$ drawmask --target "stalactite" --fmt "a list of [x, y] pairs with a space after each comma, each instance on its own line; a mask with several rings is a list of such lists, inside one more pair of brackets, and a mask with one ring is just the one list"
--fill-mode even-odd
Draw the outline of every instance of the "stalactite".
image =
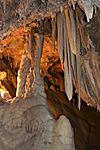
[[80, 40], [79, 27], [79, 22], [77, 12], [76, 15], [76, 35], [77, 41], [76, 42], [77, 46], [77, 50], [76, 53], [77, 51], [76, 56], [77, 70], [77, 82], [78, 96], [78, 107], [80, 111], [81, 105], [81, 100], [80, 96], [81, 92], [80, 94], [81, 82], [81, 72], [80, 59]]
[[[99, 59], [100, 56], [97, 54], [99, 53], [93, 53], [92, 56], [92, 58], [91, 58], [94, 72], [92, 72], [96, 75], [94, 77], [98, 80], [95, 80], [97, 85], [98, 86], [96, 86], [99, 91], [100, 91], [100, 67], [98, 64], [99, 64]], [[99, 98], [100, 96], [100, 92], [99, 93]], [[98, 59], [97, 59], [95, 58], [99, 58]], [[98, 55], [98, 56], [97, 56], [97, 55]]]
[[29, 2], [30, 1], [26, 0], [26, 2], [24, 2], [24, 17], [23, 15], [24, 20], [23, 23], [25, 29], [26, 24], [27, 12], [29, 6]]
[[88, 35], [86, 30], [83, 26], [79, 25], [81, 26], [79, 27], [81, 39], [82, 45], [85, 49], [86, 50], [88, 50], [90, 45], [89, 44], [89, 40]]
[[81, 83], [81, 77], [80, 79], [81, 75], [80, 64], [80, 49], [76, 50], [78, 51], [76, 56], [77, 58], [77, 81], [78, 95], [78, 107], [80, 111], [81, 105], [80, 93]]
[[1, 0], [1, 1], [3, 4], [3, 9], [5, 15], [6, 9], [6, 0]]
[[[87, 74], [86, 64], [84, 67], [84, 77], [83, 78], [85, 86], [86, 92], [87, 92], [89, 97], [91, 98], [92, 97], [97, 100], [97, 91], [95, 90], [95, 86], [94, 88], [90, 78], [88, 72]], [[95, 92], [94, 93], [94, 91], [95, 91]]]
[[72, 34], [73, 42], [74, 48], [73, 52], [76, 48], [76, 25], [75, 14], [74, 10], [70, 7], [69, 12], [69, 17], [70, 21], [69, 19], [70, 23], [71, 26], [70, 26]]
[[[67, 7], [64, 9], [65, 17], [66, 17], [66, 29], [67, 29], [68, 39], [70, 45], [70, 48], [73, 53], [76, 54], [76, 51], [78, 51], [76, 50], [76, 41], [75, 40], [76, 38], [75, 38], [75, 34], [77, 34], [75, 33], [75, 27], [74, 26], [75, 26], [75, 23], [74, 23], [74, 16], [73, 16], [72, 11], [70, 12], [70, 14], [69, 14], [70, 9]], [[70, 16], [71, 15], [71, 16]]]
[[97, 12], [97, 6], [95, 4], [93, 10], [94, 14], [98, 13]]
[[32, 56], [33, 50], [33, 45], [32, 47], [33, 43], [32, 44], [33, 40], [32, 29], [31, 27], [31, 29], [29, 35], [29, 47], [30, 53]]
[[42, 21], [40, 22], [41, 30], [39, 30], [39, 45], [40, 57], [39, 57], [41, 60], [43, 47], [44, 41], [44, 30], [43, 32], [44, 22]]
[[[87, 78], [89, 82], [89, 85], [88, 86], [90, 86], [90, 88], [93, 91], [92, 93], [94, 93], [94, 90], [96, 95], [98, 95], [98, 93], [97, 90], [96, 90], [97, 88], [96, 87], [98, 86], [96, 85], [95, 79], [93, 78], [93, 75], [92, 73], [89, 65], [89, 62], [88, 61], [85, 62], [85, 71]], [[95, 95], [93, 94], [93, 95]], [[90, 90], [89, 90], [90, 91]], [[91, 92], [90, 93], [91, 93]], [[91, 94], [90, 94], [91, 95]]]
[[[84, 65], [82, 65], [81, 70], [81, 79], [82, 77], [81, 86], [82, 84], [81, 90], [82, 94], [81, 92], [82, 99], [84, 99], [86, 101], [87, 105], [95, 106], [96, 108], [96, 103], [93, 98], [93, 97], [91, 97], [88, 86], [88, 83], [85, 69]], [[94, 95], [95, 99], [96, 97]]]
[[58, 48], [60, 59], [62, 65], [63, 63], [63, 32], [64, 34], [63, 30], [63, 26], [64, 20], [63, 21], [64, 17], [64, 13], [62, 12], [63, 13], [58, 13], [57, 18], [57, 29], [58, 37], [57, 35], [58, 41]]
[[32, 27], [29, 34], [29, 51], [28, 51], [30, 59], [31, 59], [32, 66], [30, 67], [34, 67], [34, 62], [35, 54], [34, 53], [36, 52], [34, 52], [36, 44], [36, 43], [35, 39], [34, 34]]
[[[76, 32], [76, 23], [75, 14], [74, 10], [70, 7], [69, 12], [70, 21], [72, 34], [73, 41], [74, 49], [76, 49], [76, 53], [71, 52], [73, 51], [69, 52], [71, 53], [71, 62], [73, 74], [73, 78], [75, 82], [77, 78], [77, 70], [76, 59], [77, 49], [77, 45]], [[75, 10], [75, 5], [74, 8]], [[70, 42], [69, 41], [69, 43], [70, 43]]]
[[82, 4], [82, 8], [83, 8], [87, 18], [88, 23], [89, 21], [93, 16], [93, 5], [91, 1], [90, 0], [87, 2], [88, 1], [83, 1]]
[[70, 53], [68, 40], [66, 26], [66, 22], [64, 22], [64, 77], [65, 91], [67, 95], [69, 100], [71, 100], [72, 99], [73, 91], [72, 77], [71, 68], [71, 64]]
[[[99, 104], [100, 98], [100, 73], [99, 69], [100, 69], [98, 65], [99, 63], [99, 59], [98, 58], [100, 57], [97, 57], [98, 53], [92, 53], [92, 58], [91, 59], [92, 63], [91, 61], [93, 68], [92, 74], [94, 78], [96, 90], [95, 88], [94, 92], [96, 93], [97, 99], [97, 111], [99, 111], [100, 113], [100, 102]], [[89, 65], [89, 67], [90, 67], [90, 66]]]
[[77, 72], [76, 59], [76, 55], [74, 55], [71, 51], [71, 63], [72, 67], [73, 79], [74, 83], [75, 82], [77, 78]]
[[80, 34], [82, 46], [83, 47], [87, 50], [88, 48], [89, 50], [89, 39], [88, 34], [85, 27], [84, 26], [84, 22], [85, 24], [84, 19], [84, 18], [82, 10], [77, 6], [76, 7], [75, 11], [77, 16], [78, 22], [78, 27]]
[[56, 33], [56, 17], [51, 19], [53, 20], [51, 21], [52, 25], [52, 48], [55, 49], [55, 45]]
[[39, 25], [40, 27], [39, 31], [38, 29], [38, 33], [37, 37], [38, 35], [37, 46], [38, 46], [37, 49], [35, 56], [36, 54], [36, 59], [38, 59], [34, 61], [36, 61], [36, 67], [37, 65], [36, 70], [38, 70], [39, 75], [40, 73], [40, 62], [42, 55], [43, 46], [44, 42], [44, 33], [43, 29], [44, 23], [42, 20]]
[[71, 4], [72, 4], [74, 10], [75, 10], [75, 6], [76, 2], [77, 1], [71, 0]]
[[45, 96], [44, 88], [43, 83], [43, 81], [40, 75], [40, 64], [42, 53], [44, 41], [44, 29], [43, 31], [44, 27], [44, 21], [42, 21], [39, 23], [39, 27], [37, 32], [35, 33], [34, 34], [36, 45], [35, 44], [34, 55], [34, 77], [35, 75], [34, 83], [32, 85], [34, 95], [41, 94], [39, 95]]

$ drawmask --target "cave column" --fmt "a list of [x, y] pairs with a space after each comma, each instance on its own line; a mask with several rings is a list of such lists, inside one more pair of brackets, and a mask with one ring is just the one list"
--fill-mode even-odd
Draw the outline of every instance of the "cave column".
[[34, 71], [33, 69], [35, 79], [33, 85], [33, 91], [35, 95], [39, 94], [45, 96], [44, 87], [44, 83], [42, 78], [40, 74], [40, 62], [42, 54], [43, 44], [44, 38], [43, 31], [44, 30], [40, 29], [37, 31], [39, 32], [34, 34], [35, 36], [36, 45], [34, 51]]

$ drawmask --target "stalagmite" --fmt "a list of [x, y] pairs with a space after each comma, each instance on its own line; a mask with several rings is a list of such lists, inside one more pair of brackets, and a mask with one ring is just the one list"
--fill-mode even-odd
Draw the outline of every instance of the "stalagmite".
[[64, 31], [63, 31], [64, 17], [64, 13], [62, 12], [63, 13], [58, 13], [57, 18], [57, 29], [58, 37], [57, 35], [58, 41], [58, 48], [60, 59], [62, 65], [63, 63], [63, 38], [64, 40], [63, 35]]
[[16, 97], [23, 97], [25, 93], [25, 87], [27, 75], [28, 71], [30, 67], [30, 61], [26, 54], [24, 53], [22, 56], [20, 67], [19, 72], [18, 70], [17, 84]]
[[34, 93], [33, 92], [32, 84], [34, 84], [34, 78], [35, 80], [33, 72], [33, 67], [30, 67], [29, 72], [28, 70], [26, 81], [25, 88], [25, 92], [24, 97], [30, 96]]
[[71, 126], [71, 125], [68, 119], [64, 116], [60, 116], [60, 117], [57, 121], [56, 125], [54, 129], [54, 136], [53, 141], [54, 143], [51, 147], [52, 150], [62, 150], [60, 149], [65, 150], [75, 150], [74, 138], [73, 129]]
[[68, 40], [67, 37], [68, 39], [67, 35], [66, 26], [66, 21], [64, 24], [64, 77], [65, 91], [67, 95], [69, 100], [71, 100], [72, 99], [73, 91], [72, 79], [71, 68], [71, 66], [70, 53]]

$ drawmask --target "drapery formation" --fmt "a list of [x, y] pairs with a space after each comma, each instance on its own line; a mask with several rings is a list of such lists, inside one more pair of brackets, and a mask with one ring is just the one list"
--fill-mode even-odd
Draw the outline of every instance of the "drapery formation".
[[88, 105], [94, 106], [99, 110], [100, 110], [99, 106], [100, 96], [100, 85], [97, 83], [100, 83], [100, 79], [99, 76], [100, 72], [99, 67], [99, 57], [97, 60], [97, 55], [100, 55], [95, 52], [95, 51], [91, 41], [85, 27], [85, 24], [89, 18], [90, 14], [86, 14], [88, 16], [85, 16], [85, 14], [79, 7], [80, 6], [75, 5], [74, 7], [70, 6], [68, 6], [59, 13], [58, 12], [57, 17], [58, 43], [58, 49], [60, 57], [61, 62], [62, 66], [64, 62], [64, 77], [65, 91], [67, 95], [69, 100], [71, 100], [73, 95], [73, 83], [74, 85], [78, 94], [78, 107], [80, 110], [81, 104], [81, 98], [85, 101], [86, 101]]
[[[82, 0], [76, 1], [71, 0], [66, 2], [62, 1], [34, 1], [33, 0], [27, 1], [20, 1], [17, 5], [17, 1], [12, 3], [16, 3], [15, 7], [11, 10], [16, 9], [17, 14], [12, 13], [14, 20], [13, 24], [10, 15], [10, 23], [5, 21], [7, 21], [7, 5], [10, 13], [11, 4], [8, 0], [5, 4], [5, 2], [1, 0], [1, 5], [3, 9], [1, 12], [1, 16], [0, 35], [2, 39], [10, 29], [13, 25], [19, 21], [18, 25], [23, 22], [24, 27], [31, 27], [29, 38], [28, 36], [28, 55], [26, 51], [25, 53], [23, 59], [23, 64], [22, 62], [19, 70], [19, 74], [20, 74], [22, 66], [26, 65], [24, 62], [24, 60], [26, 57], [31, 65], [27, 70], [29, 74], [25, 76], [25, 80], [28, 80], [28, 76], [33, 76], [32, 78], [36, 84], [37, 85], [38, 78], [40, 78], [40, 65], [39, 67], [43, 47], [44, 31], [44, 21], [46, 17], [50, 17], [52, 28], [52, 43], [53, 49], [55, 46], [55, 42], [57, 39], [59, 55], [61, 62], [62, 67], [64, 70], [64, 79], [65, 91], [67, 95], [69, 100], [71, 100], [73, 95], [73, 85], [74, 85], [78, 94], [78, 107], [80, 110], [81, 102], [80, 98], [87, 102], [87, 104], [98, 108], [99, 110], [100, 92], [100, 85], [98, 84], [100, 81], [99, 76], [100, 72], [99, 65], [99, 58], [97, 59], [98, 55], [94, 48], [92, 43], [86, 30], [86, 23], [93, 17], [93, 12], [96, 13], [97, 7], [100, 7], [100, 1], [86, 1]], [[23, 81], [23, 86], [27, 85], [26, 81]], [[31, 82], [29, 86], [34, 88]], [[41, 6], [38, 8], [37, 10], [37, 6]], [[46, 10], [43, 9], [45, 6]], [[55, 9], [53, 8], [55, 5]], [[91, 53], [91, 58], [90, 56]], [[18, 85], [20, 88], [19, 84]]]

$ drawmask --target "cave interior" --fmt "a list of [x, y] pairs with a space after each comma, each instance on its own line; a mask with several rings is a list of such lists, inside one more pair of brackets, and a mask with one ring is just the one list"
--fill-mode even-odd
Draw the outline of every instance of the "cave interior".
[[[99, 150], [100, 148], [100, 81], [100, 16], [100, 11], [98, 7], [93, 10], [93, 14], [92, 18], [85, 14], [84, 10], [76, 3], [74, 7], [73, 5], [68, 5], [62, 8], [53, 16], [48, 16], [42, 19], [29, 22], [26, 21], [28, 16], [24, 19], [24, 23], [14, 28], [15, 29], [5, 36], [0, 40], [0, 105], [4, 105], [6, 103], [12, 104], [17, 97], [25, 98], [32, 96], [34, 90], [33, 87], [35, 80], [37, 84], [39, 78], [42, 77], [44, 82], [45, 91], [47, 96], [47, 103], [51, 113], [56, 120], [61, 115], [65, 115], [69, 119], [74, 130], [74, 134], [76, 148], [81, 150]], [[79, 139], [82, 135], [83, 137]]]

